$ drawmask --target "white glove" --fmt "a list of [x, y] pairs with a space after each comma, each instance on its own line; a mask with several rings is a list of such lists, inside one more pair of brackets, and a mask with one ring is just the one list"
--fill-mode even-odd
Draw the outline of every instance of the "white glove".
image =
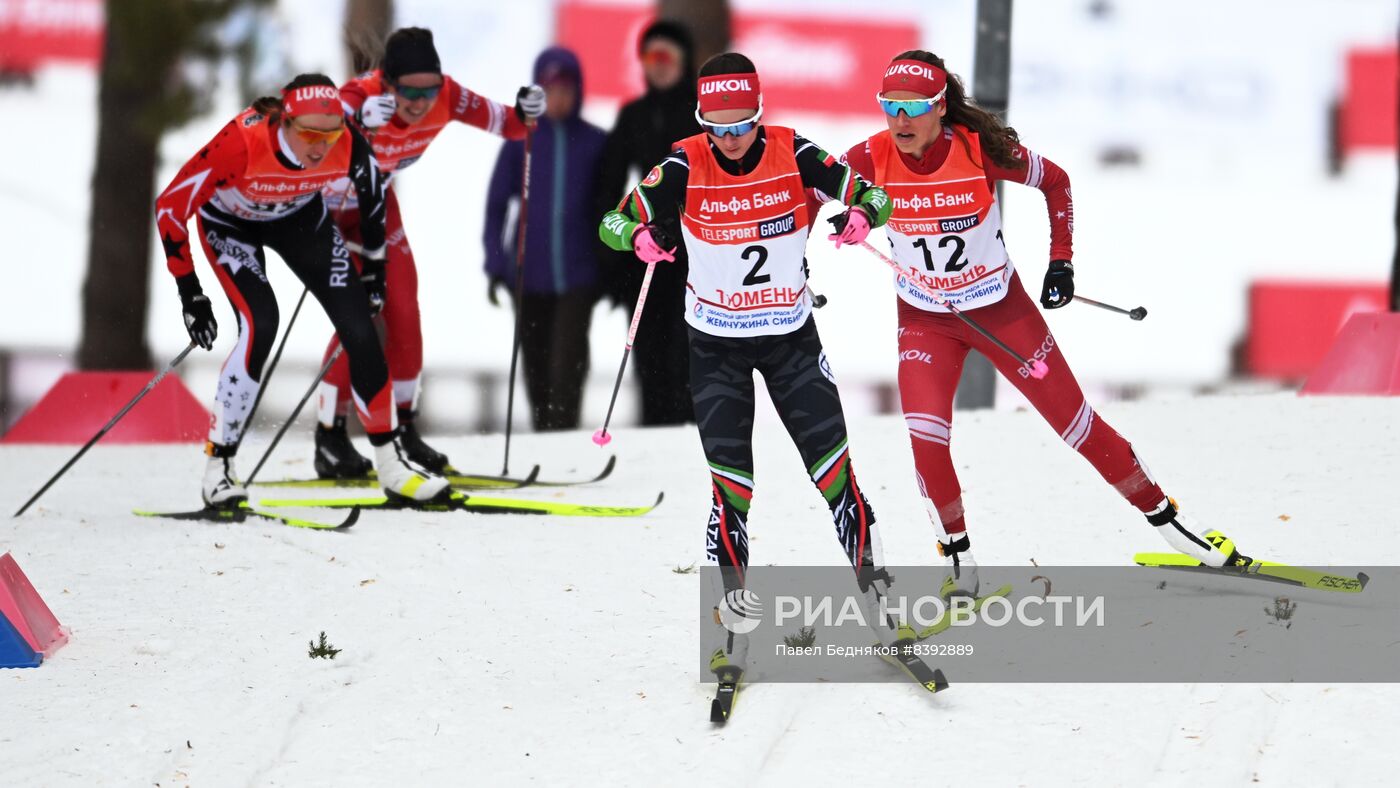
[[387, 242], [376, 249], [367, 249], [360, 244], [349, 240], [344, 240], [344, 244], [347, 249], [358, 256], [374, 260], [386, 260]]
[[538, 85], [531, 85], [521, 87], [517, 93], [515, 109], [521, 120], [537, 118], [544, 114], [546, 107], [546, 99], [544, 90]]
[[396, 113], [396, 100], [394, 96], [386, 93], [368, 97], [357, 113], [358, 120], [366, 129], [377, 129], [388, 123]]

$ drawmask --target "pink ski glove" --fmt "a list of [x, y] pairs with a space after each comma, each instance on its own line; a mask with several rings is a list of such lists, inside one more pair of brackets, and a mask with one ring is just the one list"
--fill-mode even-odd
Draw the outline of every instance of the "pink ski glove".
[[840, 218], [844, 218], [843, 226], [839, 231], [828, 236], [829, 240], [833, 241], [838, 249], [844, 244], [858, 244], [865, 240], [871, 228], [869, 220], [863, 210], [852, 207]]
[[674, 262], [674, 247], [671, 251], [663, 249], [654, 239], [650, 227], [644, 226], [634, 234], [632, 241], [635, 254], [642, 261], [650, 264], [662, 261]]

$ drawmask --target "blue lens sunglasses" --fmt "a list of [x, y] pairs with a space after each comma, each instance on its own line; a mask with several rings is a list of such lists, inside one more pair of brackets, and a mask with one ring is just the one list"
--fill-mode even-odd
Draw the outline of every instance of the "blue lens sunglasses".
[[705, 132], [722, 139], [725, 135], [732, 135], [736, 137], [743, 136], [756, 128], [763, 114], [762, 101], [755, 115], [741, 122], [730, 124], [716, 124], [705, 121], [701, 116], [698, 106], [695, 112], [695, 119]]
[[943, 99], [947, 88], [932, 98], [924, 99], [900, 100], [887, 99], [881, 94], [877, 93], [876, 98], [886, 114], [891, 117], [897, 117], [901, 110], [910, 118], [918, 117], [932, 111]]

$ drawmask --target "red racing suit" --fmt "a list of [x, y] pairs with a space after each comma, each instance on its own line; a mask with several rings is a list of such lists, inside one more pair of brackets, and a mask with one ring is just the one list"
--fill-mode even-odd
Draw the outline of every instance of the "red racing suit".
[[[444, 76], [442, 91], [421, 120], [409, 126], [396, 115], [386, 126], [363, 130], [389, 183], [386, 205], [387, 256], [385, 305], [382, 312], [385, 348], [396, 405], [401, 410], [415, 410], [423, 361], [421, 320], [418, 302], [418, 278], [415, 261], [403, 225], [398, 202], [392, 187], [393, 176], [418, 161], [434, 139], [451, 121], [458, 121], [509, 139], [521, 139], [526, 129], [511, 107], [486, 98], [460, 85], [449, 76]], [[330, 427], [336, 414], [345, 412], [349, 402], [349, 370], [343, 357], [332, 366], [319, 389], [318, 416], [322, 424]], [[345, 180], [328, 185], [322, 194], [347, 240], [358, 245], [359, 207], [354, 191]], [[387, 91], [382, 73], [376, 70], [358, 77], [340, 88], [347, 117], [352, 119], [368, 97]], [[337, 341], [333, 338], [325, 354], [328, 359]]]
[[185, 164], [156, 200], [157, 226], [171, 273], [175, 275], [183, 294], [200, 291], [190, 252], [186, 223], [195, 214], [206, 255], [238, 318], [238, 341], [223, 367], [210, 429], [209, 442], [230, 451], [237, 449], [258, 392], [279, 319], [276, 296], [270, 285], [264, 249], [272, 247], [322, 305], [335, 328], [345, 338], [347, 377], [367, 432], [374, 436], [391, 434], [396, 425], [388, 373], [371, 318], [366, 293], [351, 269], [351, 259], [341, 234], [322, 206], [322, 190], [332, 182], [344, 181], [363, 209], [354, 229], [366, 249], [380, 249], [385, 243], [383, 181], [367, 141], [354, 129], [347, 130], [316, 168], [306, 169], [294, 160], [279, 125], [253, 109], [242, 112]]
[[[1060, 167], [1017, 144], [1012, 151], [1024, 166], [1012, 169], [991, 162], [975, 132], [950, 125], [919, 161], [899, 151], [886, 130], [851, 148], [845, 158], [855, 171], [889, 191], [893, 208], [886, 230], [895, 259], [906, 273], [896, 278], [899, 343], [899, 391], [915, 459], [917, 479], [931, 517], [944, 544], [966, 531], [960, 485], [950, 455], [954, 395], [968, 350], [977, 349], [1018, 388], [1062, 439], [1092, 464], [1099, 474], [1132, 504], [1147, 514], [1166, 498], [1126, 440], [1093, 411], [1037, 307], [1025, 291], [1003, 244], [994, 182], [1004, 180], [1039, 188], [1046, 198], [1051, 230], [1050, 259], [1072, 259], [1073, 210], [1069, 179]], [[1045, 362], [1050, 372], [1041, 380], [1032, 379], [1015, 361], [910, 283], [917, 277], [1014, 349]]]

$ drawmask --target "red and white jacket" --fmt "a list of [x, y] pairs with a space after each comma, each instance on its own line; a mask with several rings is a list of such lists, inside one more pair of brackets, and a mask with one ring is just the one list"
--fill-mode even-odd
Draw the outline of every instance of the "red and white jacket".
[[194, 272], [187, 227], [189, 219], [206, 205], [230, 217], [247, 221], [275, 221], [305, 207], [331, 183], [350, 181], [359, 201], [371, 207], [360, 216], [364, 248], [375, 249], [384, 245], [384, 181], [367, 142], [353, 127], [343, 134], [318, 167], [306, 170], [294, 161], [278, 124], [253, 109], [247, 109], [223, 127], [220, 132], [180, 169], [156, 200], [157, 228], [171, 273], [178, 279]]
[[[404, 122], [396, 115], [386, 124], [374, 129], [361, 129], [371, 143], [375, 157], [388, 182], [394, 174], [418, 161], [436, 136], [452, 121], [461, 122], [511, 140], [524, 138], [526, 127], [511, 107], [477, 94], [444, 74], [442, 89], [433, 105], [421, 120], [411, 125]], [[387, 87], [381, 71], [375, 70], [350, 81], [340, 88], [342, 103], [348, 117], [353, 119], [368, 97], [386, 93]], [[342, 181], [326, 187], [324, 196], [331, 211], [357, 208], [355, 193]]]
[[[1012, 153], [1026, 165], [1018, 169], [1004, 167], [989, 159], [978, 135], [963, 127], [950, 125], [919, 160], [898, 150], [886, 130], [851, 148], [843, 158], [854, 170], [889, 191], [893, 207], [887, 230], [894, 257], [906, 270], [906, 276], [919, 278], [926, 286], [942, 292], [956, 307], [973, 308], [1001, 300], [1014, 268], [1001, 237], [1000, 214], [994, 184], [1002, 179], [1039, 188], [1046, 198], [1051, 230], [1050, 260], [1072, 258], [1073, 209], [1069, 178], [1060, 167], [1017, 144]], [[901, 276], [895, 279], [899, 298], [928, 312], [947, 310]]]

